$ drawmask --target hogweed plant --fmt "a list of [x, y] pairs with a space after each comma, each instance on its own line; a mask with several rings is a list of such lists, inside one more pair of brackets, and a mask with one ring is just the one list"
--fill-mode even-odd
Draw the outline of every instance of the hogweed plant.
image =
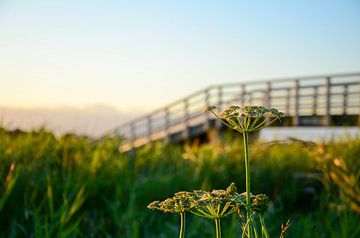
[[274, 123], [276, 121], [285, 116], [285, 114], [273, 108], [267, 108], [260, 106], [231, 106], [220, 113], [215, 112], [216, 106], [210, 106], [206, 108], [205, 107], [204, 111], [210, 112], [225, 125], [230, 128], [242, 134], [243, 138], [244, 152], [245, 172], [246, 182], [246, 208], [247, 230], [248, 237], [253, 238], [253, 231], [251, 228], [251, 203], [250, 180], [250, 170], [249, 147], [249, 133], [255, 132]]
[[176, 192], [173, 197], [167, 199], [161, 202], [159, 201], [155, 201], [151, 203], [147, 206], [149, 209], [156, 210], [154, 209], [159, 210], [165, 212], [174, 213], [178, 213], [180, 216], [180, 227], [179, 238], [184, 238], [185, 236], [185, 227], [186, 223], [185, 220], [185, 216], [186, 212], [196, 206], [196, 202], [194, 194], [190, 192]]
[[[204, 109], [211, 113], [225, 125], [242, 134], [243, 138], [244, 153], [246, 193], [238, 193], [235, 183], [231, 183], [229, 187], [225, 190], [214, 190], [210, 192], [199, 190], [195, 190], [192, 192], [179, 192], [174, 194], [174, 196], [163, 201], [154, 201], [148, 205], [148, 209], [159, 210], [165, 212], [176, 213], [180, 214], [180, 227], [179, 238], [185, 238], [185, 214], [188, 212], [200, 217], [214, 220], [216, 237], [221, 238], [221, 218], [237, 212], [240, 218], [244, 220], [243, 232], [241, 237], [254, 238], [263, 237], [270, 238], [264, 222], [264, 215], [268, 207], [268, 197], [264, 194], [255, 195], [251, 194], [250, 185], [250, 170], [249, 147], [249, 133], [255, 132], [270, 125], [281, 118], [285, 116], [285, 114], [275, 109], [270, 109], [258, 106], [231, 106], [220, 114], [215, 112], [216, 106], [210, 106]], [[260, 222], [261, 231], [257, 230]]]
[[214, 220], [215, 222], [215, 232], [217, 238], [221, 238], [221, 219], [235, 212], [239, 212], [246, 207], [246, 195], [237, 193], [237, 189], [235, 183], [231, 183], [226, 190], [212, 190], [211, 192], [200, 190], [195, 190], [191, 192], [182, 191], [182, 192], [175, 193], [173, 197], [165, 199], [164, 201], [155, 201], [149, 204], [147, 208], [154, 210], [159, 210], [165, 212], [176, 213], [180, 213], [180, 228], [179, 237], [181, 238], [185, 237], [185, 213], [189, 212], [197, 216]]
[[238, 210], [245, 205], [245, 194], [237, 194], [237, 189], [235, 183], [231, 183], [229, 187], [225, 190], [214, 190], [210, 192], [199, 190], [194, 190], [194, 197], [197, 205], [189, 211], [195, 215], [209, 219], [214, 219], [215, 223], [216, 238], [221, 238], [221, 218], [222, 218], [231, 214]]

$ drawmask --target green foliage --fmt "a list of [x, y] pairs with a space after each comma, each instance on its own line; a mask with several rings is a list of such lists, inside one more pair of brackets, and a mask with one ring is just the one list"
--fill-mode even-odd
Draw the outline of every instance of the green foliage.
[[[199, 189], [206, 190], [226, 187], [230, 181], [235, 181], [240, 192], [245, 190], [245, 183], [238, 175], [246, 173], [240, 155], [244, 152], [239, 139], [233, 139], [219, 145], [205, 144], [200, 146], [153, 144], [145, 147], [133, 154], [120, 154], [118, 150], [120, 138], [102, 138], [98, 140], [70, 135], [57, 138], [50, 132], [42, 130], [25, 133], [13, 133], [0, 129], [0, 217], [0, 237], [156, 237], [177, 237], [179, 217], [151, 212], [145, 206], [152, 201], [158, 199], [163, 200], [178, 191]], [[288, 237], [307, 237], [310, 233], [317, 237], [359, 237], [360, 233], [358, 226], [360, 216], [349, 206], [345, 205], [344, 193], [342, 188], [332, 180], [324, 181], [324, 163], [314, 152], [296, 143], [274, 146], [258, 142], [251, 145], [250, 157], [252, 165], [251, 169], [252, 191], [256, 194], [264, 191], [269, 197], [269, 212], [265, 216], [270, 237], [279, 236], [281, 224], [291, 217], [294, 223], [287, 232]], [[347, 171], [341, 171], [351, 177], [359, 171], [360, 138], [330, 142], [326, 147], [326, 153], [342, 160], [347, 166]], [[213, 222], [205, 219], [196, 219], [188, 213], [187, 237], [214, 237]], [[242, 231], [236, 214], [222, 218], [223, 237], [239, 237]]]

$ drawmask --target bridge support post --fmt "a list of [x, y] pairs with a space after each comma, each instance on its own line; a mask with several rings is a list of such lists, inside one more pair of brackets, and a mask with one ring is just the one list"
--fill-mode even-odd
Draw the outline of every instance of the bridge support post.
[[[211, 117], [210, 113], [206, 113], [205, 116], [206, 116], [205, 123], [203, 125], [203, 129], [204, 131], [208, 131], [210, 127]], [[209, 89], [206, 89], [204, 93], [205, 93], [205, 107], [211, 106], [210, 105], [210, 94]]]
[[134, 148], [135, 136], [136, 138], [135, 131], [135, 126], [133, 121], [131, 124], [130, 122], [130, 149], [133, 149]]
[[287, 97], [286, 95], [286, 107], [285, 112], [288, 117], [290, 115], [290, 111], [291, 105], [290, 107], [291, 97], [291, 90], [292, 89], [288, 88], [286, 90]]
[[293, 126], [299, 126], [300, 122], [299, 109], [299, 80], [295, 80], [293, 84], [293, 93], [294, 111], [293, 122]]
[[325, 114], [323, 120], [323, 126], [330, 126], [331, 124], [331, 116], [330, 112], [331, 100], [330, 96], [331, 94], [330, 89], [331, 91], [331, 78], [329, 77], [327, 77], [325, 81], [324, 88], [325, 86]]
[[171, 138], [170, 137], [170, 115], [169, 108], [165, 108], [165, 130], [164, 141], [166, 142], [170, 142]]
[[264, 93], [263, 104], [265, 107], [270, 108], [271, 106], [271, 83], [269, 82], [266, 83], [266, 88]]
[[240, 104], [242, 107], [245, 103], [246, 88], [244, 84], [241, 84], [240, 87], [240, 91], [241, 89], [240, 94]]
[[185, 126], [184, 124], [185, 128], [184, 131], [182, 133], [182, 138], [185, 139], [189, 138], [190, 134], [189, 116], [189, 102], [187, 97], [184, 101], [184, 120]]
[[[348, 101], [348, 85], [344, 85], [343, 98], [343, 115], [347, 115]], [[360, 115], [360, 112], [359, 113]]]
[[147, 118], [147, 139], [148, 143], [151, 142], [152, 130], [152, 119], [150, 114]]
[[315, 116], [317, 115], [317, 111], [318, 99], [318, 87], [314, 87], [313, 101], [312, 110], [312, 115]]
[[[217, 106], [219, 111], [222, 111], [223, 109], [223, 91], [222, 86], [218, 86], [217, 88], [218, 92], [218, 106]], [[215, 125], [217, 128], [221, 128], [222, 127], [222, 123], [218, 120], [216, 120]]]

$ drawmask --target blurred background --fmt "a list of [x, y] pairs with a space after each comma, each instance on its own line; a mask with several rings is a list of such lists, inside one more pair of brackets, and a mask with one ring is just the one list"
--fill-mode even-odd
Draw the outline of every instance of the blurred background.
[[206, 1], [178, 1], [170, 3], [165, 1], [141, 2], [119, 1], [5, 1], [0, 2], [0, 117], [5, 127], [27, 129], [44, 126], [60, 134], [72, 131], [97, 136], [127, 121], [208, 86], [233, 82], [242, 82], [312, 75], [359, 72], [360, 53], [360, 5], [358, 1], [304, 1], [293, 3], [286, 1], [255, 1], [250, 3]]
[[[225, 1], [41, 1], [1, 0], [0, 5], [0, 237], [176, 237], [178, 233], [178, 216], [150, 211], [146, 207], [151, 201], [164, 199], [179, 191], [225, 189], [233, 180], [241, 191], [245, 191], [242, 139], [202, 111], [205, 106], [216, 105], [220, 111], [230, 104], [246, 104], [276, 107], [288, 116], [273, 126], [252, 135], [250, 149], [253, 193], [266, 193], [270, 199], [270, 208], [265, 218], [271, 237], [280, 237], [281, 225], [290, 219], [292, 224], [284, 237], [314, 237], [353, 238], [360, 237], [360, 132], [360, 2], [356, 0], [334, 1], [253, 1], [249, 2]], [[213, 222], [188, 215], [187, 237], [214, 237]], [[242, 220], [234, 214], [223, 220], [223, 237], [240, 237]]]

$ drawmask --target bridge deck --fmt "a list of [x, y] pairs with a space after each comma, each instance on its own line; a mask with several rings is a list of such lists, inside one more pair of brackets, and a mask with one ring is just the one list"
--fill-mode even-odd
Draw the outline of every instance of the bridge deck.
[[360, 115], [360, 73], [350, 73], [346, 74], [337, 74], [262, 81], [243, 83], [236, 83], [217, 85], [211, 86], [165, 106], [148, 114], [131, 121], [119, 127], [115, 130], [116, 134], [123, 135], [126, 139], [121, 148], [123, 152], [146, 144], [151, 141], [160, 140], [167, 140], [174, 141], [194, 135], [208, 130], [211, 119], [209, 114], [203, 112], [203, 108], [209, 105], [216, 105], [220, 110], [225, 107], [232, 104], [245, 105], [259, 105], [276, 108], [286, 113], [293, 121], [293, 126], [300, 126], [300, 118], [306, 116], [318, 116], [322, 118], [324, 126], [331, 124], [331, 117], [337, 115]]

